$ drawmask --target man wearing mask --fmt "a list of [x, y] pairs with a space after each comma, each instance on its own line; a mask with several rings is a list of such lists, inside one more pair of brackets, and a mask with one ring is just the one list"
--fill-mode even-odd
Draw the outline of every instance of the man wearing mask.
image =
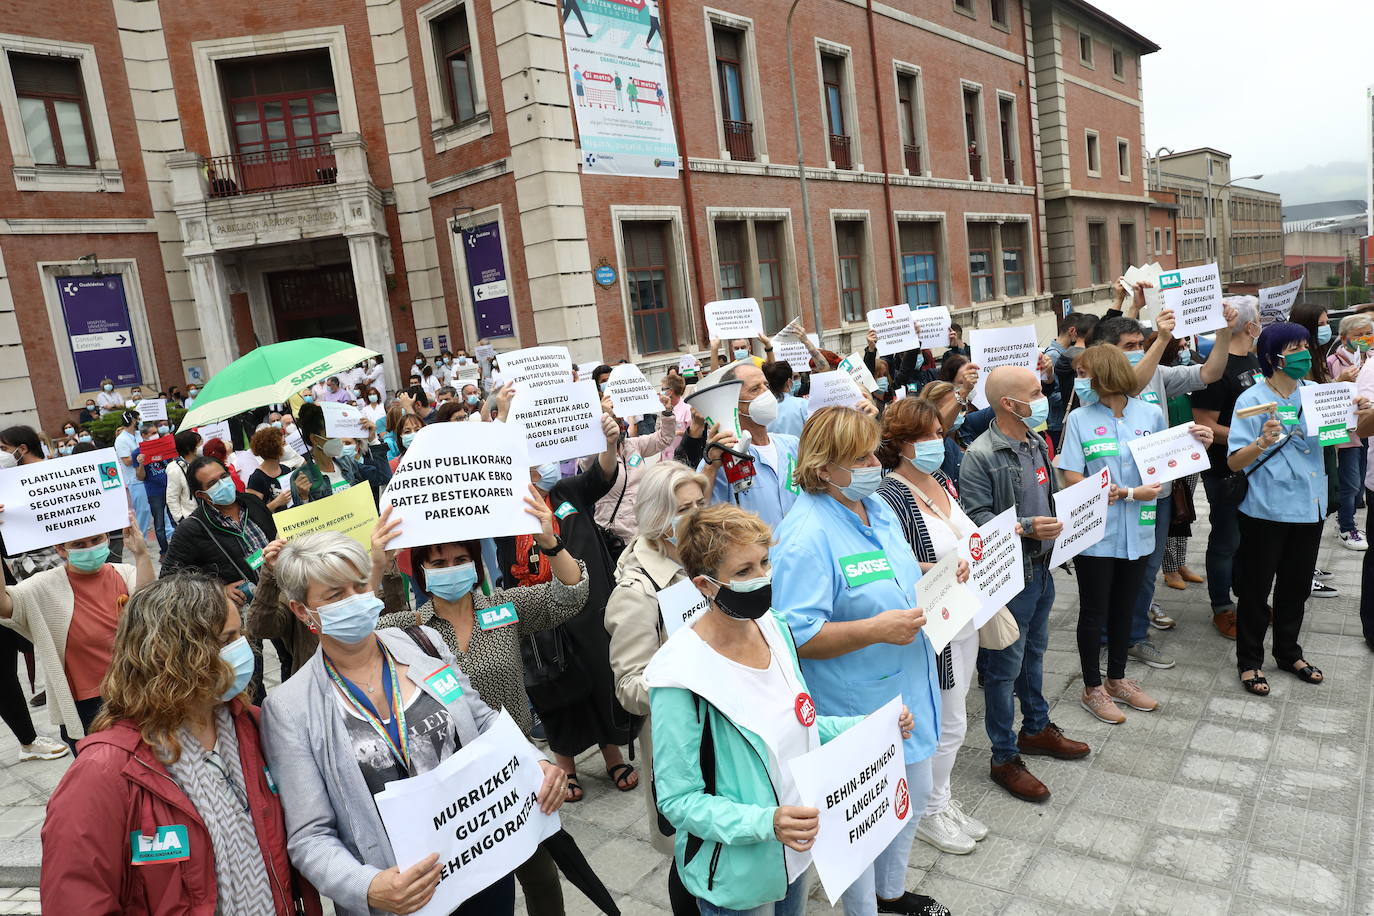
[[[757, 360], [752, 353], [752, 340], [741, 338], [728, 341], [728, 346], [725, 360], [720, 360], [721, 340], [713, 340], [709, 342], [711, 366], [712, 372], [722, 365], [745, 360]], [[767, 364], [774, 361], [773, 346], [770, 338], [761, 333], [755, 338], [763, 345], [764, 355], [762, 364]], [[754, 365], [761, 365], [756, 361]]]
[[[960, 469], [961, 503], [974, 523], [982, 526], [1006, 509], [1016, 508], [1016, 532], [1022, 537], [1024, 589], [1007, 604], [1021, 631], [1015, 643], [1001, 650], [987, 650], [984, 670], [985, 722], [992, 748], [990, 778], [1016, 798], [1039, 803], [1049, 799], [1051, 791], [1025, 767], [1021, 754], [1046, 755], [1061, 759], [1078, 759], [1089, 755], [1089, 745], [1068, 739], [1049, 719], [1049, 706], [1043, 694], [1043, 657], [1048, 641], [1050, 612], [1056, 592], [1048, 562], [1063, 525], [1055, 518], [1053, 498], [1058, 485], [1043, 438], [1031, 432], [1046, 421], [1049, 405], [1036, 372], [1011, 366], [994, 369], [988, 376], [985, 393], [996, 415], [992, 424], [967, 450]], [[1023, 721], [1019, 736], [1015, 729], [1015, 696], [1020, 698]]]
[[101, 416], [110, 412], [124, 409], [124, 398], [116, 392], [115, 387], [111, 379], [107, 378], [102, 381], [101, 388], [95, 399]]
[[152, 531], [152, 515], [144, 482], [138, 478], [135, 459], [141, 440], [139, 433], [139, 414], [133, 410], [125, 410], [121, 416], [121, 425], [115, 439], [114, 446], [120, 465], [121, 474], [135, 513], [139, 529], [145, 533]]
[[717, 444], [727, 448], [738, 448], [738, 439], [720, 427], [711, 434], [701, 472], [713, 480], [712, 502], [733, 502], [757, 515], [775, 529], [781, 522], [801, 491], [792, 477], [799, 443], [798, 437], [781, 434], [770, 434], [768, 427], [778, 418], [778, 401], [769, 388], [763, 371], [748, 361], [728, 368], [721, 382], [737, 380], [741, 383], [739, 398], [739, 422], [742, 431], [750, 434], [748, 453], [753, 459], [755, 474], [751, 487], [739, 493], [733, 493], [722, 466], [723, 453], [710, 445]]

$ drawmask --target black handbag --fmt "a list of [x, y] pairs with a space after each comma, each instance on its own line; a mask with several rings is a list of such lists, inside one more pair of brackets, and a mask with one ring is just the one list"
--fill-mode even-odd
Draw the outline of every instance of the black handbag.
[[1278, 445], [1270, 450], [1257, 462], [1250, 468], [1243, 471], [1233, 471], [1222, 480], [1224, 491], [1231, 502], [1238, 505], [1243, 501], [1248, 493], [1248, 482], [1249, 476], [1261, 467], [1284, 447], [1293, 436], [1287, 435]]

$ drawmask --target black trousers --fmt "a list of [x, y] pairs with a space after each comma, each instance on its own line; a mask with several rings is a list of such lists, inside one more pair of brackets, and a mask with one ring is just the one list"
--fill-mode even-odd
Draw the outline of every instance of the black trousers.
[[[1360, 614], [1364, 638], [1374, 649], [1374, 551], [1366, 551], [1362, 566], [1362, 586], [1360, 600]], [[1370, 525], [1374, 523], [1374, 491], [1365, 491], [1365, 503], [1367, 510], [1366, 532], [1370, 530]]]
[[1080, 608], [1077, 629], [1077, 642], [1085, 687], [1093, 688], [1102, 685], [1099, 657], [1102, 630], [1105, 622], [1108, 650], [1107, 678], [1116, 680], [1124, 677], [1131, 632], [1132, 614], [1140, 592], [1149, 558], [1143, 557], [1133, 560], [1080, 555], [1074, 559], [1075, 577], [1078, 585]]
[[515, 905], [515, 879], [513, 873], [502, 878], [492, 885], [469, 899], [452, 912], [451, 916], [512, 916]]
[[1264, 640], [1269, 627], [1270, 596], [1272, 591], [1273, 628], [1273, 657], [1278, 667], [1289, 668], [1304, 655], [1298, 637], [1311, 589], [1323, 524], [1319, 522], [1287, 523], [1254, 518], [1238, 512], [1240, 539], [1235, 561], [1234, 587], [1237, 597], [1237, 664], [1240, 671], [1262, 668], [1264, 653]]
[[18, 673], [18, 660], [21, 652], [31, 652], [33, 647], [30, 642], [8, 627], [0, 627], [0, 717], [21, 745], [33, 744], [37, 734], [33, 725], [28, 704], [21, 685]]
[[[99, 696], [75, 701], [76, 711], [86, 734], [90, 734], [92, 724], [103, 707], [103, 699]], [[77, 752], [77, 744], [80, 739], [72, 738], [64, 724], [60, 728], [61, 739], [71, 748], [74, 757]]]
[[530, 859], [516, 868], [514, 873], [522, 891], [528, 916], [563, 916], [565, 911], [558, 868], [553, 857], [541, 846]]

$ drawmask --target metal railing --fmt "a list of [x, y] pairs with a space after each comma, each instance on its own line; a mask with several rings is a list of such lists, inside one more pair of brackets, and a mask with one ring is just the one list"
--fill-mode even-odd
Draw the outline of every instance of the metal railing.
[[905, 166], [909, 174], [914, 175], [918, 175], [922, 173], [921, 164], [921, 148], [917, 145], [904, 145], [904, 156]]
[[723, 119], [724, 133], [726, 148], [732, 160], [737, 161], [754, 161], [756, 157], [752, 137], [752, 122], [727, 119]]
[[983, 181], [982, 163], [980, 154], [973, 152], [968, 152], [969, 168], [969, 173], [973, 181]]
[[238, 194], [335, 183], [337, 176], [336, 158], [329, 143], [285, 149], [212, 157], [207, 160], [207, 175], [210, 198], [233, 197]]
[[849, 170], [853, 168], [852, 163], [850, 146], [851, 140], [848, 135], [829, 134], [830, 157], [837, 169]]

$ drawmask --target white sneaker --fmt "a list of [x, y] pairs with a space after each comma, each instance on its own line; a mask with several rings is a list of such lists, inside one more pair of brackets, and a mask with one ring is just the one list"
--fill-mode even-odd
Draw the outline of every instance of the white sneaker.
[[21, 745], [20, 761], [33, 760], [55, 760], [67, 755], [70, 751], [69, 747], [63, 742], [39, 734], [30, 745]]
[[1357, 528], [1348, 532], [1344, 531], [1340, 532], [1339, 536], [1342, 546], [1353, 551], [1366, 551], [1368, 548], [1368, 543], [1361, 533]]
[[980, 821], [964, 812], [958, 800], [951, 799], [946, 809], [945, 813], [962, 831], [966, 835], [976, 841], [982, 841], [988, 834], [989, 830], [987, 826]]
[[917, 836], [925, 842], [943, 852], [960, 855], [972, 853], [976, 847], [975, 841], [963, 832], [946, 810], [935, 814], [922, 817], [918, 825]]

